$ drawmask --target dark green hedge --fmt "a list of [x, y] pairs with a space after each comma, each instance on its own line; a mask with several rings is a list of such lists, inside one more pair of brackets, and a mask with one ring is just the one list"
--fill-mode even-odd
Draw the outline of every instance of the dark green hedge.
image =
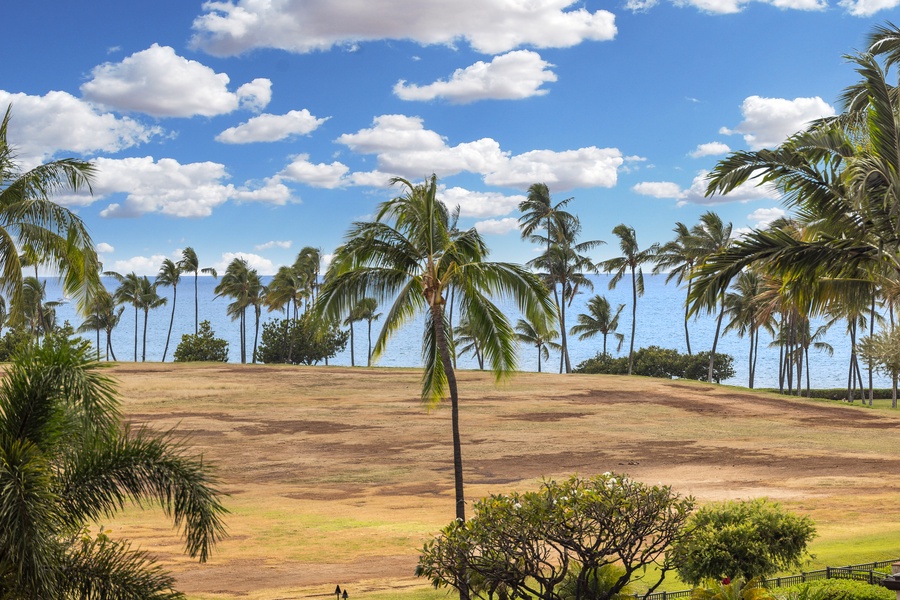
[[[703, 352], [691, 355], [682, 354], [675, 350], [652, 346], [635, 351], [632, 374], [663, 378], [682, 378], [707, 381], [709, 359], [709, 352]], [[612, 358], [609, 354], [598, 353], [595, 357], [585, 360], [575, 368], [575, 372], [593, 374], [628, 374], [628, 356]], [[717, 353], [713, 371], [713, 379], [716, 383], [734, 376], [733, 359], [730, 355]]]

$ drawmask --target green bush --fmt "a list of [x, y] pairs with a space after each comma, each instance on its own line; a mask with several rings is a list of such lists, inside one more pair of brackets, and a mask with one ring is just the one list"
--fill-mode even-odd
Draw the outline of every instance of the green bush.
[[312, 313], [306, 313], [299, 319], [276, 319], [264, 323], [260, 342], [256, 354], [256, 361], [268, 364], [302, 364], [311, 365], [332, 357], [345, 348], [349, 337], [349, 332], [340, 330], [336, 324], [327, 325], [315, 319]]
[[[682, 378], [706, 381], [708, 373], [709, 351], [692, 355], [682, 354], [675, 350], [662, 348], [657, 346], [650, 346], [635, 351], [632, 373], [636, 375], [663, 378]], [[593, 374], [626, 374], [628, 370], [628, 357], [613, 358], [608, 354], [598, 353], [595, 357], [585, 360], [575, 368], [575, 372]], [[733, 359], [730, 355], [717, 353], [713, 371], [713, 379], [716, 383], [734, 376]]]
[[31, 345], [33, 341], [32, 335], [23, 328], [8, 329], [0, 340], [0, 362], [10, 362], [12, 358]]
[[842, 579], [827, 579], [797, 585], [779, 589], [774, 593], [779, 600], [896, 600], [896, 593], [878, 585], [871, 585], [866, 582]]
[[[610, 591], [616, 588], [619, 580], [625, 573], [625, 569], [615, 564], [606, 564], [594, 570], [586, 578], [587, 589], [582, 591], [580, 598], [584, 600], [625, 600], [634, 598], [631, 586], [627, 585], [614, 594], [610, 595]], [[577, 586], [581, 568], [577, 566], [568, 572], [559, 587], [558, 593], [561, 600], [575, 600], [579, 598]]]
[[211, 328], [209, 321], [204, 321], [199, 324], [199, 330], [197, 334], [184, 334], [175, 351], [174, 356], [174, 362], [210, 361], [215, 362], [228, 362], [228, 344], [224, 339], [216, 338]]

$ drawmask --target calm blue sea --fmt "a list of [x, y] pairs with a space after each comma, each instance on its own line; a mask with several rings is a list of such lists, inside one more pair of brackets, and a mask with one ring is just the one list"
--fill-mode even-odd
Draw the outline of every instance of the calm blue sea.
[[[684, 289], [673, 284], [665, 285], [665, 276], [645, 276], [645, 296], [638, 299], [638, 309], [635, 348], [654, 345], [686, 352], [683, 325]], [[833, 346], [834, 356], [810, 350], [812, 387], [841, 387], [846, 385], [850, 346], [843, 323], [834, 326], [825, 340]], [[198, 280], [200, 320], [209, 320], [216, 335], [229, 341], [229, 361], [240, 362], [238, 322], [226, 316], [227, 299], [214, 299], [215, 279], [202, 275]], [[631, 300], [630, 281], [624, 279], [615, 290], [608, 290], [609, 275], [593, 276], [595, 288], [579, 295], [567, 313], [567, 327], [571, 327], [591, 296], [597, 293], [605, 295], [613, 307], [621, 303], [627, 305], [620, 319], [619, 331], [627, 336], [620, 354], [627, 354], [631, 323]], [[422, 322], [415, 322], [399, 332], [390, 342], [385, 356], [378, 362], [378, 366], [415, 367], [421, 365]], [[172, 337], [166, 360], [170, 361], [181, 335], [194, 332], [194, 300], [193, 277], [188, 277], [179, 284]], [[147, 361], [161, 361], [172, 307], [172, 288], [160, 288], [159, 293], [169, 298], [167, 305], [150, 313], [147, 338]], [[747, 386], [749, 338], [740, 339], [734, 332], [720, 338], [718, 351], [734, 356], [736, 376], [724, 383]], [[133, 361], [135, 324], [133, 308], [126, 307], [120, 324], [113, 334], [113, 350], [120, 361]], [[767, 347], [771, 340], [764, 336], [760, 343], [760, 355], [757, 368], [756, 387], [777, 387], [778, 347]], [[715, 318], [711, 314], [690, 321], [691, 347], [694, 352], [711, 349], [715, 329]], [[602, 347], [602, 338], [582, 342], [570, 336], [570, 355], [573, 366], [597, 353]], [[356, 338], [355, 358], [357, 366], [366, 362], [366, 322], [355, 324]], [[81, 322], [72, 304], [65, 304], [57, 310], [58, 322], [68, 320], [76, 328]], [[536, 350], [522, 347], [520, 352], [522, 370], [537, 371]], [[62, 296], [55, 279], [49, 279], [46, 295], [51, 301]], [[541, 365], [544, 371], [559, 371], [559, 355], [551, 353], [550, 361]], [[349, 343], [347, 350], [328, 362], [337, 365], [350, 365]], [[478, 368], [473, 358], [464, 357], [459, 360], [460, 368]], [[890, 381], [875, 374], [875, 386], [889, 387]], [[138, 356], [140, 361], [140, 340], [143, 324], [142, 312], [138, 324], [139, 339]], [[281, 313], [263, 313], [263, 320], [282, 317]], [[373, 325], [373, 341], [381, 325], [376, 321]], [[115, 288], [115, 281], [109, 279], [106, 284], [112, 292]], [[515, 308], [505, 307], [507, 314], [515, 315]], [[614, 340], [610, 339], [611, 353], [616, 354]], [[85, 334], [85, 338], [95, 341], [95, 335]]]

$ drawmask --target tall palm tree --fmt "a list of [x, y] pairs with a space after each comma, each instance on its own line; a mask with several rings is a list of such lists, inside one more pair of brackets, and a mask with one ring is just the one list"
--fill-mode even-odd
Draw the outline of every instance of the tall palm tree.
[[139, 281], [140, 282], [139, 293], [139, 305], [144, 314], [144, 320], [142, 342], [142, 355], [141, 362], [146, 362], [146, 340], [148, 324], [149, 311], [164, 306], [167, 302], [166, 297], [161, 297], [158, 293], [156, 284], [151, 282], [147, 276], [142, 276]]
[[367, 360], [367, 366], [371, 367], [372, 361], [372, 323], [382, 317], [381, 313], [376, 312], [379, 304], [375, 298], [363, 298], [356, 306], [360, 319], [367, 321], [367, 337], [368, 341]]
[[112, 277], [116, 279], [119, 285], [113, 295], [114, 300], [118, 304], [129, 304], [134, 307], [135, 322], [134, 329], [134, 362], [137, 362], [139, 310], [142, 302], [141, 295], [142, 283], [141, 278], [134, 271], [124, 276], [118, 273], [110, 271], [103, 274]]
[[542, 359], [549, 360], [549, 350], [561, 351], [562, 345], [554, 341], [559, 336], [559, 332], [552, 328], [547, 326], [546, 322], [541, 322], [533, 323], [520, 318], [515, 327], [518, 341], [524, 344], [534, 346], [537, 351], [537, 360], [538, 374], [542, 371]]
[[252, 353], [251, 356], [253, 364], [256, 364], [257, 349], [262, 306], [266, 305], [266, 298], [268, 290], [267, 286], [263, 284], [261, 279], [256, 269], [252, 269], [250, 273], [250, 283], [248, 295], [249, 304], [254, 308], [254, 332]]
[[[731, 223], [725, 224], [717, 214], [711, 211], [706, 211], [700, 218], [700, 222], [691, 229], [691, 233], [700, 262], [704, 261], [708, 257], [724, 251], [732, 243], [731, 236], [733, 228]], [[719, 314], [709, 359], [708, 374], [708, 381], [712, 382], [716, 352], [725, 310], [725, 292], [719, 296]], [[715, 305], [707, 305], [707, 310], [711, 311], [715, 310]]]
[[[581, 288], [593, 289], [593, 283], [584, 273], [590, 271], [595, 272], [597, 267], [585, 253], [605, 243], [600, 240], [577, 242], [581, 230], [581, 223], [575, 216], [555, 223], [553, 230], [554, 239], [550, 243], [546, 252], [529, 262], [529, 266], [538, 269], [545, 284], [553, 291], [556, 302], [560, 327], [561, 349], [560, 372], [571, 373], [571, 368], [566, 331], [566, 309], [570, 306]], [[537, 239], [541, 236], [533, 235], [532, 239]]]
[[322, 257], [320, 249], [310, 246], [306, 246], [300, 250], [294, 263], [293, 268], [300, 277], [304, 291], [304, 296], [310, 302], [314, 302], [317, 296], [319, 285], [319, 274]]
[[[215, 288], [216, 298], [226, 296], [233, 299], [226, 309], [227, 314], [234, 320], [239, 320], [241, 355], [241, 362], [245, 364], [247, 360], [246, 351], [247, 340], [246, 325], [246, 309], [251, 306], [256, 307], [260, 299], [262, 285], [256, 269], [251, 268], [245, 259], [238, 257], [230, 262], [220, 282]], [[257, 331], [258, 329], [258, 316], [257, 318]]]
[[688, 325], [689, 319], [689, 306], [688, 299], [691, 293], [692, 282], [691, 275], [700, 257], [697, 241], [693, 236], [689, 228], [681, 222], [677, 222], [674, 230], [675, 238], [661, 246], [655, 259], [656, 265], [653, 270], [654, 275], [667, 270], [666, 285], [674, 278], [679, 286], [686, 280], [687, 284], [687, 293], [685, 299], [684, 326], [687, 353], [692, 355]]
[[186, 247], [182, 252], [182, 258], [177, 265], [183, 273], [194, 273], [195, 303], [195, 336], [198, 332], [199, 322], [198, 278], [199, 273], [209, 274], [217, 279], [217, 272], [215, 268], [211, 267], [201, 268], [198, 257], [195, 250], [191, 247]]
[[100, 287], [99, 271], [100, 265], [92, 240], [82, 220], [73, 212], [53, 202], [50, 197], [59, 192], [89, 190], [96, 171], [91, 163], [70, 159], [65, 159], [42, 164], [26, 172], [21, 172], [15, 160], [16, 150], [8, 141], [8, 129], [11, 118], [11, 104], [0, 122], [0, 289], [9, 301], [12, 322], [21, 322], [21, 315], [13, 310], [13, 306], [22, 306], [23, 278], [20, 249], [27, 248], [32, 263], [48, 267], [59, 273], [64, 294], [74, 297], [79, 311], [86, 313], [90, 300]]
[[607, 299], [601, 295], [594, 295], [587, 304], [588, 312], [579, 314], [577, 318], [579, 324], [572, 327], [570, 333], [579, 336], [579, 340], [583, 341], [592, 338], [598, 334], [602, 335], [603, 340], [602, 353], [607, 355], [607, 337], [612, 333], [617, 340], [619, 350], [624, 340], [624, 335], [616, 332], [621, 312], [625, 308], [625, 304], [620, 304], [614, 314]]
[[121, 423], [119, 403], [112, 380], [100, 373], [98, 363], [87, 360], [87, 346], [60, 342], [35, 346], [15, 360], [0, 385], [0, 454], [3, 458], [0, 481], [0, 593], [7, 598], [144, 598], [148, 600], [169, 600], [182, 596], [173, 589], [174, 579], [149, 561], [143, 552], [132, 550], [127, 541], [90, 533], [89, 524], [111, 517], [130, 504], [142, 506], [159, 505], [181, 531], [188, 554], [204, 562], [225, 531], [222, 518], [225, 512], [207, 462], [187, 454], [184, 446], [171, 435], [160, 436], [143, 427], [130, 427]]
[[619, 223], [611, 232], [619, 239], [619, 245], [622, 255], [602, 262], [600, 267], [607, 273], [614, 273], [608, 284], [609, 290], [613, 290], [626, 273], [630, 273], [632, 282], [632, 325], [629, 354], [628, 369], [628, 374], [632, 375], [634, 352], [634, 344], [636, 328], [637, 298], [644, 295], [644, 288], [643, 265], [653, 262], [660, 246], [656, 243], [642, 251], [639, 247], [634, 228]]
[[388, 341], [399, 328], [424, 310], [426, 319], [423, 345], [424, 363], [422, 398], [431, 404], [450, 394], [457, 519], [465, 520], [465, 502], [459, 420], [459, 396], [452, 361], [453, 349], [446, 331], [445, 305], [448, 291], [454, 287], [462, 318], [467, 318], [482, 335], [481, 344], [487, 363], [498, 378], [508, 375], [516, 369], [515, 335], [512, 326], [493, 300], [505, 297], [514, 300], [520, 312], [528, 318], [554, 320], [554, 310], [546, 289], [537, 277], [519, 265], [486, 261], [488, 250], [475, 228], [450, 236], [448, 209], [437, 197], [437, 180], [433, 175], [424, 184], [415, 185], [404, 179], [391, 180], [404, 188], [404, 194], [379, 205], [374, 222], [355, 223], [347, 235], [345, 243], [337, 249], [316, 305], [320, 317], [335, 319], [345, 314], [364, 297], [374, 297], [380, 302], [392, 302], [373, 352], [375, 359], [383, 352]]
[[479, 366], [479, 370], [484, 370], [484, 356], [480, 344], [480, 340], [481, 336], [467, 319], [462, 319], [459, 324], [454, 328], [453, 339], [455, 350], [454, 359], [469, 353], [473, 354]]
[[93, 300], [91, 306], [91, 313], [78, 328], [77, 332], [97, 331], [97, 343], [98, 361], [100, 356], [100, 341], [99, 337], [100, 331], [104, 331], [106, 338], [106, 349], [107, 361], [111, 357], [116, 360], [112, 344], [112, 331], [119, 323], [124, 307], [116, 307], [116, 302], [111, 294], [103, 287]]
[[174, 321], [175, 310], [177, 299], [177, 287], [180, 282], [181, 273], [181, 269], [175, 262], [168, 258], [164, 259], [156, 278], [156, 286], [161, 285], [165, 287], [172, 287], [173, 291], [173, 300], [169, 326], [166, 341], [162, 358], [163, 363], [166, 357]]
[[22, 294], [18, 303], [11, 306], [11, 312], [20, 316], [31, 335], [37, 338], [55, 329], [56, 323], [56, 314], [55, 310], [58, 306], [57, 302], [45, 302], [46, 292], [46, 281], [42, 281], [35, 276], [26, 276], [22, 282]]

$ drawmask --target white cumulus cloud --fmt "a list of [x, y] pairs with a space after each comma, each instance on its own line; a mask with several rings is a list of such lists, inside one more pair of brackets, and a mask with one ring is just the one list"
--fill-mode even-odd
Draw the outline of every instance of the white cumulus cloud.
[[756, 181], [750, 180], [726, 195], [716, 193], [707, 197], [706, 192], [708, 185], [708, 171], [702, 171], [693, 179], [691, 187], [684, 191], [679, 199], [679, 206], [689, 203], [705, 205], [733, 202], [739, 202], [744, 203], [759, 200], [780, 200], [780, 194], [771, 184], [757, 185]]
[[272, 275], [276, 272], [277, 268], [272, 261], [254, 253], [238, 252], [226, 252], [221, 255], [220, 260], [214, 264], [214, 267], [219, 274], [224, 273], [230, 263], [236, 258], [245, 260], [251, 269], [256, 269], [259, 275]]
[[682, 197], [683, 191], [679, 185], [673, 182], [641, 182], [632, 187], [633, 191], [641, 195], [650, 196], [655, 198], [678, 199]]
[[765, 228], [774, 221], [785, 216], [786, 212], [782, 209], [777, 207], [773, 207], [769, 208], [761, 208], [754, 210], [751, 214], [747, 215], [747, 220], [751, 222], [755, 228]]
[[546, 83], [556, 81], [558, 76], [549, 69], [554, 66], [544, 60], [535, 51], [519, 50], [495, 57], [490, 63], [479, 61], [464, 69], [457, 69], [450, 78], [421, 86], [401, 80], [394, 87], [394, 94], [404, 100], [432, 100], [436, 98], [443, 98], [455, 103], [463, 104], [488, 99], [520, 99], [548, 94], [548, 90], [541, 87]]
[[240, 144], [258, 142], [270, 142], [282, 140], [293, 136], [306, 135], [314, 131], [329, 118], [316, 118], [307, 109], [291, 111], [283, 115], [263, 114], [252, 118], [237, 126], [229, 128], [220, 133], [215, 139], [220, 142], [232, 144]]
[[127, 259], [114, 261], [111, 268], [107, 269], [124, 275], [133, 272], [139, 275], [153, 276], [157, 274], [164, 259], [169, 258], [165, 255], [157, 254], [149, 257], [141, 256], [137, 256]]
[[293, 241], [276, 241], [272, 240], [255, 246], [255, 250], [260, 251], [276, 248], [285, 249], [289, 249], [292, 245]]
[[195, 19], [193, 44], [212, 54], [221, 56], [239, 54], [254, 48], [276, 48], [301, 53], [328, 49], [337, 45], [352, 47], [359, 42], [388, 39], [412, 40], [424, 45], [438, 44], [451, 45], [464, 40], [477, 51], [488, 54], [500, 54], [520, 47], [555, 48], [570, 47], [587, 40], [604, 41], [613, 39], [617, 33], [614, 14], [605, 10], [589, 11], [573, 0], [458, 0], [454, 2], [423, 2], [419, 0], [384, 0], [380, 2], [336, 2], [332, 0], [220, 0], [203, 3], [204, 13]]
[[473, 226], [482, 234], [504, 235], [518, 230], [518, 219], [509, 217], [501, 219], [492, 219], [476, 222]]
[[308, 154], [302, 154], [294, 157], [292, 162], [278, 175], [289, 180], [319, 188], [332, 189], [343, 186], [347, 183], [345, 177], [349, 171], [349, 167], [337, 161], [327, 164], [310, 162]]
[[849, 14], [860, 17], [867, 17], [883, 10], [889, 10], [900, 6], [900, 0], [841, 0], [839, 3], [840, 6], [846, 9]]
[[690, 156], [694, 158], [699, 158], [709, 156], [713, 156], [725, 154], [732, 151], [728, 145], [721, 142], [710, 142], [698, 145], [696, 149], [690, 153]]
[[558, 151], [544, 150], [536, 150], [513, 156], [484, 176], [485, 183], [525, 189], [535, 182], [544, 182], [553, 190], [564, 190], [587, 187], [613, 187], [617, 184], [618, 170], [624, 162], [620, 150], [613, 148], [598, 148], [594, 146], [575, 150]]
[[519, 204], [527, 198], [522, 195], [507, 196], [496, 192], [477, 192], [458, 187], [453, 187], [441, 190], [439, 197], [446, 206], [452, 210], [458, 205], [460, 209], [460, 216], [480, 218], [506, 215], [516, 210]]
[[809, 11], [825, 10], [828, 6], [827, 0], [675, 0], [676, 6], [691, 6], [705, 12], [715, 14], [731, 14], [740, 12], [746, 8], [752, 1], [756, 1], [774, 6], [781, 9], [787, 9]]
[[16, 148], [21, 168], [28, 169], [62, 153], [73, 153], [79, 155], [89, 155], [99, 152], [115, 152], [147, 142], [153, 137], [162, 134], [162, 129], [156, 126], [148, 127], [128, 117], [118, 117], [108, 112], [99, 111], [96, 107], [66, 92], [52, 91], [42, 96], [36, 96], [0, 90], [0, 107], [13, 106], [8, 135], [9, 142]]
[[755, 150], [774, 147], [784, 142], [787, 138], [803, 129], [810, 122], [816, 119], [835, 115], [835, 109], [819, 97], [787, 99], [750, 96], [743, 101], [741, 109], [744, 119], [735, 129], [722, 128], [719, 133], [728, 134], [741, 134], [750, 148]]
[[124, 111], [140, 112], [159, 117], [190, 117], [195, 115], [212, 116], [229, 113], [241, 108], [261, 111], [271, 100], [271, 82], [261, 77], [241, 86], [234, 92], [227, 90], [230, 79], [227, 74], [219, 73], [201, 63], [178, 56], [171, 47], [154, 44], [149, 48], [131, 55], [118, 63], [105, 63], [92, 69], [92, 79], [80, 87], [85, 98]]
[[111, 245], [105, 242], [101, 242], [96, 245], [95, 249], [97, 253], [102, 254], [106, 254], [114, 252], [115, 248]]

